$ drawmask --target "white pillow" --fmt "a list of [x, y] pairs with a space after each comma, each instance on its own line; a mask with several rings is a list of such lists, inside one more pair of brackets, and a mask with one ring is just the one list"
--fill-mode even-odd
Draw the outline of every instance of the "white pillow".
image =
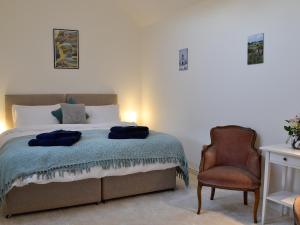
[[117, 105], [106, 105], [102, 106], [86, 106], [86, 112], [89, 116], [87, 122], [91, 124], [96, 124], [110, 122], [120, 122], [119, 111], [119, 106]]
[[12, 107], [12, 115], [13, 119], [14, 127], [18, 128], [21, 127], [25, 127], [37, 125], [39, 125], [58, 124], [58, 122], [56, 118], [51, 114], [52, 111], [57, 110], [61, 106], [58, 104], [54, 105], [36, 106], [32, 106], [14, 105]]

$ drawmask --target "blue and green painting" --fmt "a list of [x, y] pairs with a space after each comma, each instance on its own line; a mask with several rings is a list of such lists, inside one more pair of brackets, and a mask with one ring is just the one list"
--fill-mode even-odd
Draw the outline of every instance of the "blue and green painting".
[[248, 65], [264, 63], [264, 35], [263, 33], [259, 33], [248, 37]]

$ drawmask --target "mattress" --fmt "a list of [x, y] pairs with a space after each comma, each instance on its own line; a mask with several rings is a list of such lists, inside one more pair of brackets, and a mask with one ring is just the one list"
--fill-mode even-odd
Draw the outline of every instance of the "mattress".
[[[94, 167], [88, 172], [83, 171], [83, 172], [79, 174], [75, 174], [71, 173], [63, 176], [56, 176], [52, 178], [43, 178], [39, 177], [35, 174], [32, 176], [25, 179], [18, 179], [13, 183], [12, 187], [21, 187], [31, 183], [40, 184], [45, 184], [53, 182], [65, 182], [76, 181], [91, 178], [101, 178], [109, 176], [116, 176], [127, 175], [142, 172], [147, 172], [155, 170], [162, 170], [172, 168], [178, 166], [178, 164], [170, 163], [155, 163], [157, 164], [142, 165], [138, 165], [130, 167], [115, 168], [107, 169], [103, 169], [100, 167]], [[0, 135], [0, 148], [11, 139], [24, 136], [31, 135], [35, 135], [40, 133], [49, 132], [60, 129], [71, 130], [76, 130], [81, 131], [85, 130], [108, 129], [113, 126], [120, 126], [133, 125], [132, 123], [116, 122], [110, 122], [112, 123], [92, 124], [64, 124], [46, 125], [17, 128], [9, 130]]]

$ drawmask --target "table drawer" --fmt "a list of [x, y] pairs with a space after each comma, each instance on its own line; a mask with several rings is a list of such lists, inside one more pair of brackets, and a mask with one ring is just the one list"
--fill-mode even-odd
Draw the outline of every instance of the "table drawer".
[[293, 167], [300, 168], [300, 158], [295, 157], [291, 156], [288, 156], [275, 153], [271, 153], [270, 156], [270, 161], [273, 163], [279, 164], [281, 165]]

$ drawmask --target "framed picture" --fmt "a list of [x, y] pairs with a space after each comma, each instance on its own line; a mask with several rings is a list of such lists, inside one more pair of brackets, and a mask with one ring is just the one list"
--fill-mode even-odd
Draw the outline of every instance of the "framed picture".
[[263, 33], [259, 33], [248, 37], [248, 65], [264, 63], [264, 35]]
[[183, 49], [179, 50], [179, 71], [183, 71], [188, 70], [188, 48]]
[[57, 69], [79, 69], [79, 31], [77, 30], [57, 29], [53, 29], [53, 33], [54, 55], [54, 68]]

